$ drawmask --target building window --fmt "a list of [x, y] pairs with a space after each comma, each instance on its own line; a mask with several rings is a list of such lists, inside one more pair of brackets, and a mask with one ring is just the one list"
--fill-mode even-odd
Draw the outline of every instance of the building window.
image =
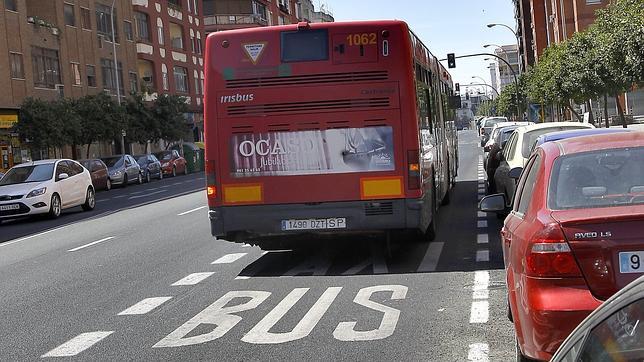
[[4, 0], [5, 10], [17, 11], [17, 1], [15, 0]]
[[181, 0], [168, 0], [168, 4], [170, 7], [179, 8], [180, 10], [181, 6]]
[[158, 41], [159, 45], [164, 45], [165, 41], [164, 40], [164, 33], [163, 24], [161, 23], [159, 23], [157, 27], [157, 33]]
[[[116, 92], [116, 81], [114, 76], [115, 72], [114, 64], [113, 60], [109, 59], [101, 58], [101, 70], [103, 82], [103, 88], [112, 92]], [[123, 95], [123, 71], [121, 61], [118, 64], [118, 76], [119, 90]]]
[[266, 23], [268, 14], [266, 5], [255, 1], [253, 3], [253, 14], [259, 18], [260, 22], [265, 23]]
[[184, 49], [183, 38], [183, 30], [181, 26], [177, 24], [173, 23], [170, 23], [170, 30], [171, 44], [174, 49], [179, 49], [183, 50]]
[[80, 67], [78, 63], [71, 63], [71, 67], [72, 79], [73, 85], [81, 85], [82, 83], [81, 78]]
[[58, 51], [39, 47], [32, 47], [32, 59], [34, 82], [34, 86], [37, 87], [49, 88], [54, 89], [56, 84], [61, 84], [61, 79], [59, 61]]
[[189, 88], [188, 79], [188, 74], [186, 68], [177, 66], [173, 67], [175, 87], [177, 92], [188, 93]]
[[136, 25], [136, 30], [137, 40], [142, 40], [150, 42], [149, 27], [148, 15], [144, 13], [140, 12], [134, 12], [135, 21]]
[[82, 29], [91, 29], [91, 19], [90, 10], [86, 8], [81, 8], [81, 23]]
[[16, 53], [10, 53], [11, 73], [11, 77], [14, 78], [24, 79], [24, 72], [22, 54]]
[[[97, 33], [106, 37], [108, 41], [112, 41], [112, 25], [111, 8], [108, 6], [97, 4], [96, 9]], [[114, 38], [117, 43], [119, 40], [118, 35], [118, 27], [114, 32]], [[115, 10], [114, 19], [114, 24], [118, 24], [116, 11]]]
[[129, 72], [130, 91], [133, 92], [138, 92], [138, 77], [137, 73], [133, 72]]
[[195, 89], [195, 93], [196, 95], [200, 95], [201, 94], [200, 87], [200, 83], [198, 78], [196, 74], [195, 73], [194, 81]]
[[95, 66], [91, 65], [86, 65], [87, 81], [88, 86], [91, 87], [96, 87], [96, 79]]
[[[196, 15], [198, 15], [198, 1], [196, 0], [192, 0], [193, 2], [193, 7], [195, 16]], [[187, 1], [192, 1], [190, 0], [189, 0]]]
[[131, 41], [135, 40], [134, 39], [133, 34], [133, 30], [132, 23], [129, 21], [124, 21], [124, 32], [126, 36], [126, 40]]
[[167, 71], [163, 70], [165, 71], [162, 71], [162, 80], [163, 90], [169, 90], [169, 77]]
[[602, 1], [600, 0], [586, 0], [586, 5], [597, 5], [602, 3]]
[[74, 5], [65, 3], [64, 6], [64, 17], [65, 25], [71, 26], [75, 26], [75, 22]]

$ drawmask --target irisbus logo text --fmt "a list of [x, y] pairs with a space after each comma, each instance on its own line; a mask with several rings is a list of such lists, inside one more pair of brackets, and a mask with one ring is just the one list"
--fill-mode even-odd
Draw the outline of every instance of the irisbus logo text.
[[254, 94], [236, 94], [234, 95], [227, 95], [221, 96], [220, 101], [220, 103], [236, 103], [252, 101], [254, 100]]

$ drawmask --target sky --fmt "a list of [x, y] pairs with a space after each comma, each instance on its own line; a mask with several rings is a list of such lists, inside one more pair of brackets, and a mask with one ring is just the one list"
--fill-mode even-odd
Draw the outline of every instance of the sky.
[[[514, 8], [512, 0], [313, 0], [317, 10], [322, 3], [333, 13], [335, 21], [396, 19], [406, 21], [410, 27], [421, 39], [438, 59], [446, 58], [446, 53], [454, 53], [458, 55], [486, 52], [492, 52], [492, 48], [483, 48], [483, 44], [494, 44], [503, 45], [516, 44], [516, 38], [507, 28], [499, 27], [487, 28], [487, 23], [504, 23], [515, 29]], [[456, 59], [456, 69], [449, 69], [455, 82], [461, 83], [461, 92], [465, 91], [462, 86], [473, 82], [482, 83], [471, 76], [483, 77], [487, 83], [491, 83], [488, 62], [484, 61], [484, 57], [471, 58]]]

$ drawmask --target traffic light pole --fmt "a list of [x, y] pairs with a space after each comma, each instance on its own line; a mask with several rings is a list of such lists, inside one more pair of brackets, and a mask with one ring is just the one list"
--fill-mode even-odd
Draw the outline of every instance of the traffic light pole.
[[[513, 75], [515, 81], [516, 101], [516, 106], [517, 118], [520, 117], [519, 93], [518, 77], [516, 73], [512, 67], [506, 60], [501, 57], [491, 53], [476, 53], [474, 54], [461, 55], [453, 57], [456, 59], [460, 58], [464, 58], [480, 56], [491, 56], [496, 58], [500, 60], [508, 66]], [[445, 61], [448, 59], [446, 58], [438, 60], [441, 61]]]

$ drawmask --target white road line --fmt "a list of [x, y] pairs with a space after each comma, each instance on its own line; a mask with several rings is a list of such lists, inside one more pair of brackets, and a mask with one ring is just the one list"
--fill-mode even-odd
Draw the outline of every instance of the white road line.
[[104, 202], [112, 200], [108, 198], [109, 199], [104, 199], [96, 200], [97, 203]]
[[75, 337], [41, 356], [42, 358], [51, 357], [67, 357], [74, 356], [91, 347], [114, 332], [115, 331], [97, 331], [93, 332], [83, 333]]
[[207, 206], [203, 206], [190, 210], [186, 211], [178, 214], [178, 216], [182, 216], [201, 210], [207, 208]]
[[433, 242], [430, 243], [422, 260], [417, 270], [419, 272], [430, 272], [435, 271], [445, 242]]
[[233, 279], [237, 280], [247, 280], [251, 278], [250, 276], [238, 276]]
[[487, 343], [475, 343], [469, 345], [468, 357], [468, 361], [477, 362], [489, 362], [489, 347]]
[[489, 262], [489, 250], [477, 250], [476, 257], [476, 261], [479, 262]]
[[147, 298], [142, 300], [134, 305], [117, 314], [119, 315], [140, 315], [148, 313], [158, 307], [172, 298], [173, 297], [153, 297], [151, 298]]
[[480, 244], [485, 244], [489, 243], [489, 238], [487, 234], [478, 234], [477, 237], [477, 243]]
[[470, 324], [478, 324], [487, 323], [489, 319], [489, 304], [487, 300], [474, 300], [471, 305]]
[[128, 200], [136, 199], [146, 197], [153, 196], [151, 195], [162, 193], [167, 191], [164, 190], [159, 190], [157, 191], [141, 195], [133, 196], [129, 197]]
[[71, 249], [68, 250], [68, 252], [74, 252], [88, 247], [110, 240], [114, 239], [114, 237], [107, 237], [84, 245]]
[[22, 238], [7, 242], [3, 243], [0, 243], [0, 247], [2, 247], [17, 243], [23, 241], [33, 238], [48, 234], [50, 233], [64, 228], [66, 226], [64, 226], [49, 230], [36, 234], [28, 236]]
[[118, 195], [113, 197], [116, 199], [117, 198], [123, 198], [127, 196], [125, 195]]
[[131, 192], [130, 195], [135, 195], [143, 193], [145, 191], [134, 191], [136, 192]]
[[233, 263], [248, 254], [246, 253], [234, 253], [230, 254], [227, 254], [212, 262], [211, 264], [226, 264]]
[[488, 271], [475, 271], [475, 276], [473, 288], [474, 291], [481, 290], [487, 290], [489, 286], [489, 282], [490, 276]]
[[173, 286], [184, 286], [195, 285], [209, 277], [215, 273], [213, 272], [202, 272], [200, 273], [195, 273], [191, 274], [172, 284], [170, 285]]
[[478, 220], [477, 223], [477, 227], [480, 228], [486, 228], [488, 227], [488, 223], [487, 220]]
[[251, 245], [249, 244], [242, 244], [241, 247], [244, 248], [251, 247]]
[[478, 211], [477, 213], [477, 217], [482, 218], [483, 218], [487, 217], [487, 213], [486, 212]]

